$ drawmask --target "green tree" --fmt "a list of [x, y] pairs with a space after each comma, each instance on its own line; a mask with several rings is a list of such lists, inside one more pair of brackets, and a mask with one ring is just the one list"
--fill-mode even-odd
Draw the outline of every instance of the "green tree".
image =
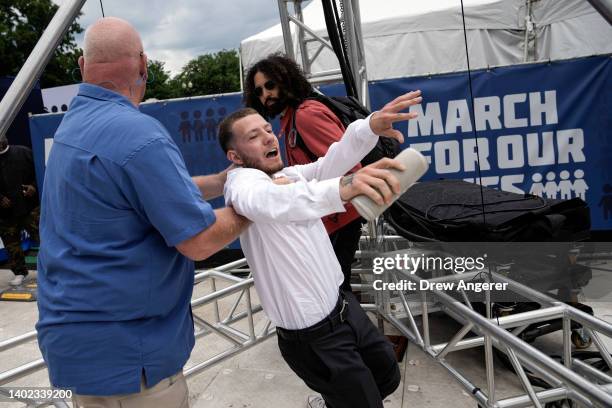
[[164, 62], [156, 60], [148, 60], [148, 81], [145, 96], [145, 100], [152, 98], [159, 99], [159, 100], [172, 98], [176, 93], [172, 88], [170, 81], [170, 75], [169, 71], [166, 71]]
[[[10, 75], [15, 76], [19, 71], [59, 7], [50, 0], [0, 0], [0, 76]], [[76, 47], [75, 35], [84, 31], [78, 23], [74, 22], [69, 28], [63, 39], [44, 71], [41, 78], [41, 84], [43, 88], [74, 83], [73, 70], [78, 67], [77, 61], [82, 52]]]
[[239, 91], [240, 89], [239, 58], [236, 50], [223, 50], [216, 53], [202, 55], [188, 62], [180, 73], [172, 81], [172, 88], [176, 92], [175, 97], [184, 96], [189, 96], [208, 95]]

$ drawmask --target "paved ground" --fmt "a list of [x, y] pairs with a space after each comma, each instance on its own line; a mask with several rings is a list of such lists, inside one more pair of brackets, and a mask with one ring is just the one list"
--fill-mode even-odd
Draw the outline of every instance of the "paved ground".
[[[189, 378], [190, 400], [192, 408], [235, 408], [304, 407], [307, 396], [313, 393], [290, 370], [280, 356], [274, 335], [262, 343]], [[416, 346], [410, 345], [401, 367], [403, 380], [398, 390], [385, 400], [385, 407], [392, 408], [417, 407], [435, 408], [440, 407], [474, 407], [475, 403], [442, 366], [426, 355]], [[5, 340], [32, 330], [37, 319], [36, 303], [12, 302], [0, 302], [0, 341]], [[474, 349], [450, 354], [448, 359], [479, 386], [486, 390], [483, 349]], [[37, 343], [33, 341], [0, 353], [0, 373], [31, 361], [40, 358]], [[211, 357], [228, 346], [228, 341], [212, 334], [199, 339], [187, 367], [191, 367]], [[496, 364], [497, 381], [496, 390], [498, 396], [511, 396], [521, 392], [519, 384], [512, 375], [500, 365]], [[433, 342], [448, 340], [458, 326], [448, 317], [437, 315], [431, 318]], [[43, 370], [10, 384], [14, 386], [39, 386], [48, 385], [47, 372]], [[557, 333], [536, 340], [536, 345], [540, 348], [554, 352], [560, 350], [560, 338]], [[596, 315], [612, 322], [612, 303], [599, 302], [595, 305]], [[7, 287], [12, 274], [6, 270], [0, 270], [0, 292]], [[198, 284], [194, 290], [194, 299], [212, 291], [208, 284]], [[195, 310], [195, 314], [208, 318], [213, 317], [213, 309], [209, 306]], [[233, 302], [226, 300], [220, 306], [222, 317]], [[265, 322], [260, 312], [256, 322], [256, 329], [261, 330]], [[23, 404], [0, 403], [0, 407], [23, 407]], [[246, 330], [246, 321], [236, 326]], [[254, 302], [257, 296], [253, 292]]]

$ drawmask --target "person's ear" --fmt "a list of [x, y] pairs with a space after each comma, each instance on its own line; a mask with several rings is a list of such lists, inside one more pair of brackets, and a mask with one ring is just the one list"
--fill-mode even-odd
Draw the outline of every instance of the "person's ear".
[[148, 77], [148, 60], [147, 56], [143, 51], [143, 54], [141, 60], [141, 75], [144, 81], [146, 82]]
[[231, 149], [230, 148], [227, 152], [226, 156], [228, 160], [237, 165], [243, 165], [243, 161], [240, 156], [235, 150]]
[[84, 78], [85, 78], [84, 71], [84, 67], [85, 63], [84, 58], [83, 56], [79, 56], [78, 61], [79, 68], [81, 72], [81, 77]]

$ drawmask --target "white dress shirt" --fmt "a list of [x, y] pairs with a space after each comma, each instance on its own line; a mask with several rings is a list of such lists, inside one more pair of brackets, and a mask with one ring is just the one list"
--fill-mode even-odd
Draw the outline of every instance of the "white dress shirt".
[[313, 325], [329, 315], [336, 304], [343, 275], [327, 233], [320, 218], [325, 215], [345, 211], [339, 192], [339, 179], [364, 157], [376, 144], [379, 137], [370, 130], [368, 118], [354, 122], [349, 126], [341, 140], [331, 145], [326, 155], [313, 163], [288, 167], [275, 174], [275, 178], [281, 176], [289, 178], [294, 183], [283, 185], [275, 185], [271, 177], [259, 170], [250, 168], [239, 168], [229, 171], [224, 189], [226, 205], [233, 207], [237, 213], [251, 220], [253, 224], [240, 236], [241, 246], [252, 271], [256, 288], [264, 310], [274, 325], [287, 329], [302, 329]]

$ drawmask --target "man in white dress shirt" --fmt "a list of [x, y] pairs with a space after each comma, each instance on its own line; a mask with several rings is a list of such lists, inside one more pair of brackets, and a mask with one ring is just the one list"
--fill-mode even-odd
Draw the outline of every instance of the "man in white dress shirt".
[[340, 141], [331, 145], [326, 155], [313, 163], [284, 168], [277, 140], [269, 123], [254, 110], [247, 107], [230, 115], [220, 124], [219, 140], [229, 160], [239, 167], [228, 173], [224, 194], [226, 204], [254, 223], [240, 236], [242, 247], [253, 273], [257, 290], [265, 312], [277, 329], [279, 347], [286, 362], [309, 387], [320, 393], [328, 408], [383, 408], [382, 399], [394, 391], [400, 382], [400, 373], [391, 344], [374, 326], [351, 293], [338, 291], [344, 277], [320, 217], [345, 210], [342, 204], [360, 194], [367, 195], [379, 204], [389, 202], [399, 190], [399, 182], [386, 168], [404, 169], [399, 163], [390, 159], [384, 159], [348, 176], [342, 177], [376, 145], [379, 135], [403, 140], [401, 133], [392, 127], [393, 122], [411, 119], [417, 114], [400, 112], [421, 100], [419, 91], [402, 95], [365, 119], [351, 123]]

